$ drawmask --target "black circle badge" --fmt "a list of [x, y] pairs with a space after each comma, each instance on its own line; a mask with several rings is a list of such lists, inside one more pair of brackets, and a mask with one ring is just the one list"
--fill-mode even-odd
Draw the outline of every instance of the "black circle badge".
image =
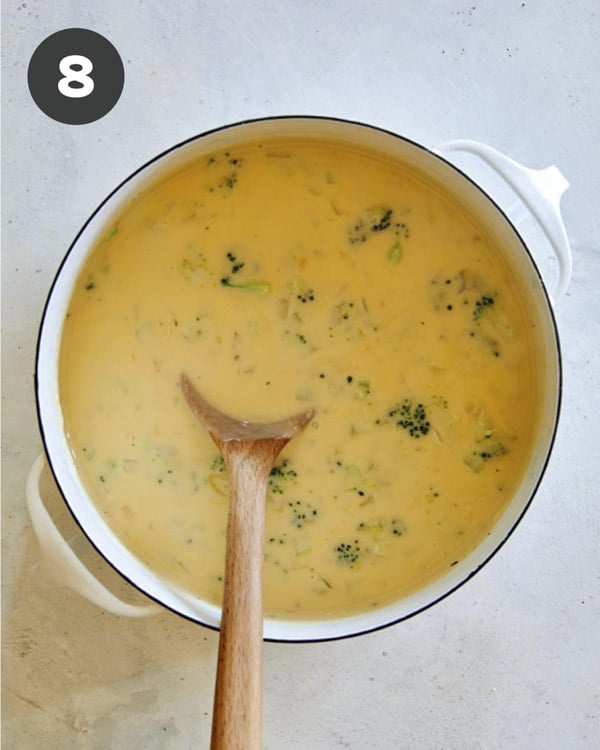
[[28, 69], [28, 84], [31, 95], [38, 107], [47, 115], [57, 121], [68, 124], [86, 124], [102, 118], [114, 107], [121, 95], [124, 83], [124, 69], [122, 61], [115, 47], [103, 36], [93, 31], [80, 28], [72, 28], [59, 31], [46, 38], [36, 49], [31, 58]]

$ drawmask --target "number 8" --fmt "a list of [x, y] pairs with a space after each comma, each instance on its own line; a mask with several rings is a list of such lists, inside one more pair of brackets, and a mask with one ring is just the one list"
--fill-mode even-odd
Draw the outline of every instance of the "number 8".
[[[59, 65], [59, 69], [63, 76], [58, 83], [59, 92], [63, 95], [72, 98], [81, 98], [89, 95], [94, 89], [94, 80], [88, 75], [93, 69], [93, 65], [90, 59], [81, 55], [68, 55], [61, 59]], [[70, 84], [75, 82], [81, 85], [74, 87]], [[72, 68], [78, 66], [79, 70]]]

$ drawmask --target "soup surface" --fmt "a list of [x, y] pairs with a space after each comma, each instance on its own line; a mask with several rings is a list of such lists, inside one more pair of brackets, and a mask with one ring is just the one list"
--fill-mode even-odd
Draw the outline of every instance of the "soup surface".
[[317, 411], [313, 422], [285, 448], [271, 474], [266, 507], [265, 566], [265, 610], [271, 617], [328, 617], [385, 605], [436, 579], [472, 551], [490, 530], [522, 478], [536, 435], [542, 378], [527, 298], [492, 237], [439, 187], [405, 166], [370, 152], [316, 140], [277, 140], [245, 144], [199, 158], [138, 195], [105, 231], [86, 262], [72, 297], [61, 341], [60, 386], [65, 425], [80, 475], [98, 509], [123, 542], [157, 574], [201, 598], [221, 602], [228, 487], [225, 466], [210, 438], [192, 415], [178, 387], [182, 371], [213, 404], [234, 416], [259, 421], [278, 419], [312, 406]]

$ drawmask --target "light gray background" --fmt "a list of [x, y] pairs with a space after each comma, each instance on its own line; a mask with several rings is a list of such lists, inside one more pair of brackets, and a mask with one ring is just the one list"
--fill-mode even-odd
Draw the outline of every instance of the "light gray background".
[[[600, 747], [599, 686], [600, 556], [598, 391], [600, 198], [600, 20], [597, 0], [419, 0], [231, 0], [169, 3], [152, 0], [23, 2], [4, 0], [3, 7], [3, 321], [2, 461], [3, 749], [182, 749], [208, 747], [217, 635], [167, 612], [153, 620], [129, 621], [109, 615], [62, 589], [47, 589], [33, 569], [38, 553], [23, 502], [25, 477], [41, 446], [35, 415], [32, 378], [37, 327], [49, 285], [69, 243], [97, 203], [132, 170], [163, 149], [198, 132], [243, 118], [288, 113], [325, 114], [362, 120], [397, 131], [430, 147], [461, 136], [487, 142], [532, 168], [557, 164], [572, 183], [562, 207], [574, 250], [574, 278], [556, 313], [563, 346], [565, 381], [562, 422], [549, 470], [529, 513], [502, 551], [472, 582], [428, 612], [385, 631], [341, 642], [309, 645], [265, 645], [265, 749], [404, 748], [456, 750], [537, 749], [580, 750]], [[97, 123], [74, 127], [50, 121], [33, 103], [26, 86], [27, 64], [36, 46], [50, 33], [74, 25], [107, 35], [120, 52], [127, 72], [123, 94], [114, 110]], [[81, 548], [93, 568], [125, 596], [128, 588], [103, 562]]]

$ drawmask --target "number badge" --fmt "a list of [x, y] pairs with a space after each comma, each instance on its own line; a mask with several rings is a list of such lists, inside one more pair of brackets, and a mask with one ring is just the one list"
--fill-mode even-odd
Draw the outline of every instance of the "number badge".
[[38, 107], [47, 115], [57, 121], [68, 124], [83, 124], [95, 121], [103, 117], [115, 106], [121, 95], [124, 84], [124, 68], [119, 54], [111, 42], [96, 32], [86, 29], [73, 28], [59, 31], [46, 38], [36, 49], [31, 58], [28, 69], [28, 84], [31, 95]]

